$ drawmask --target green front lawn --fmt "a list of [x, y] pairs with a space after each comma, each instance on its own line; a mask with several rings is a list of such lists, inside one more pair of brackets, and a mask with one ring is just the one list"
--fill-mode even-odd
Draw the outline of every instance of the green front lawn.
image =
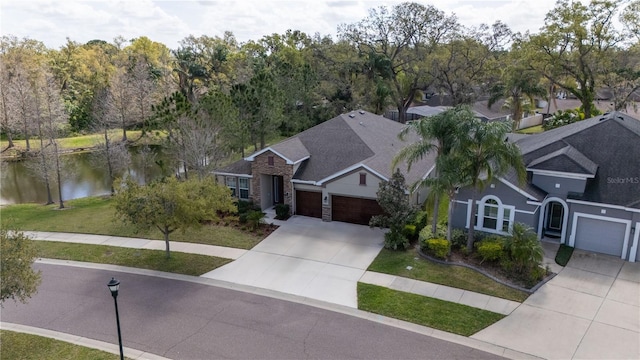
[[114, 354], [73, 344], [66, 342], [45, 337], [34, 335], [4, 330], [0, 330], [0, 359], [6, 359], [35, 360], [70, 360], [81, 359], [104, 360], [114, 360], [119, 359], [119, 355]]
[[[58, 210], [56, 205], [24, 204], [11, 205], [0, 208], [0, 220], [4, 226], [10, 221], [16, 228], [26, 231], [43, 231], [81, 233], [129, 237], [133, 237], [163, 240], [163, 236], [156, 228], [146, 232], [136, 233], [133, 226], [114, 220], [114, 211], [109, 197], [92, 197], [66, 201], [64, 209]], [[170, 235], [170, 240], [247, 249], [252, 248], [265, 237], [261, 235], [245, 232], [230, 226], [205, 225], [197, 229], [192, 229], [185, 232], [177, 231]]]
[[465, 336], [469, 336], [502, 319], [504, 315], [459, 304], [390, 289], [368, 284], [358, 283], [358, 309], [371, 312], [390, 317]]
[[[379, 272], [449, 286], [515, 301], [522, 302], [528, 297], [527, 293], [514, 289], [496, 282], [489, 278], [475, 271], [463, 267], [438, 264], [421, 258], [415, 249], [411, 249], [406, 251], [395, 251], [383, 249], [373, 262], [368, 269], [370, 271]], [[412, 266], [411, 270], [407, 270], [407, 266]]]
[[534, 126], [519, 130], [516, 132], [523, 134], [535, 134], [544, 132], [542, 125], [536, 125], [538, 126]]
[[231, 260], [212, 256], [175, 252], [171, 252], [171, 257], [167, 260], [164, 250], [155, 250], [137, 249], [98, 245], [42, 241], [34, 241], [39, 257], [116, 265], [176, 273], [195, 276], [199, 276], [221, 266], [231, 262]]

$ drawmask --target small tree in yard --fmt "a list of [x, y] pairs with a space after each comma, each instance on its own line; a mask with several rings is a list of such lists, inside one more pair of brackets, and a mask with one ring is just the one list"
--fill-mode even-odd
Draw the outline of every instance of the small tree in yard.
[[403, 233], [405, 225], [409, 223], [413, 217], [416, 211], [415, 207], [410, 204], [409, 196], [407, 194], [407, 188], [404, 177], [398, 168], [389, 181], [382, 181], [377, 192], [377, 201], [385, 212], [385, 214], [372, 217], [369, 224], [370, 227], [389, 228], [389, 232], [385, 233], [385, 248], [392, 249], [406, 249], [409, 245], [409, 241]]
[[232, 212], [235, 208], [229, 189], [216, 183], [212, 178], [206, 178], [201, 180], [193, 179], [186, 181], [179, 181], [173, 177], [145, 186], [140, 185], [129, 178], [123, 181], [118, 180], [115, 187], [114, 201], [116, 217], [135, 226], [139, 230], [146, 231], [155, 226], [163, 234], [166, 246], [166, 257], [170, 258], [169, 235], [179, 229], [185, 231], [190, 228], [199, 227], [203, 221], [216, 219], [219, 212]]
[[18, 300], [25, 304], [27, 299], [37, 292], [37, 288], [41, 281], [40, 273], [33, 270], [32, 265], [34, 260], [37, 256], [37, 252], [31, 241], [24, 233], [9, 229], [4, 226], [0, 229], [0, 240], [1, 244], [0, 259], [1, 270], [0, 277], [1, 291], [0, 306], [8, 299]]

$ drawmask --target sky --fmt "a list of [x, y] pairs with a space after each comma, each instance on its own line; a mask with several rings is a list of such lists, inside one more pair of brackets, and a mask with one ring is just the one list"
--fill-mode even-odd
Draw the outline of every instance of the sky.
[[[280, 0], [238, 0], [234, 1], [218, 0], [49, 0], [0, 0], [0, 34], [41, 40], [47, 47], [57, 49], [66, 43], [66, 38], [82, 43], [95, 39], [112, 42], [115, 37], [120, 35], [127, 39], [146, 36], [155, 41], [161, 42], [173, 49], [178, 47], [179, 41], [190, 35], [222, 36], [227, 30], [232, 32], [240, 42], [259, 39], [263, 36], [275, 33], [281, 34], [289, 29], [302, 31], [308, 34], [331, 35], [335, 40], [339, 24], [357, 22], [367, 16], [369, 9], [382, 5], [391, 6], [402, 1], [335, 1], [307, 0], [288, 1]], [[471, 0], [431, 0], [417, 2], [424, 4], [431, 4], [448, 14], [454, 13], [464, 26], [477, 26], [483, 23], [491, 24], [500, 19], [515, 32], [538, 32], [544, 23], [544, 16], [555, 6], [555, 0], [495, 0], [491, 1]]]

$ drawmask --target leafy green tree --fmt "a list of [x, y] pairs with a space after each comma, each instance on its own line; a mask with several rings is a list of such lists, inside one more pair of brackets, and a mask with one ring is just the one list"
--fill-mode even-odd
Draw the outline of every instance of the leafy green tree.
[[403, 231], [406, 225], [410, 222], [414, 215], [416, 210], [410, 202], [404, 177], [398, 168], [390, 180], [380, 182], [379, 188], [377, 192], [377, 201], [386, 213], [372, 217], [369, 224], [370, 227], [389, 228], [389, 232], [385, 233], [385, 248], [394, 249], [406, 249], [409, 245], [409, 240], [404, 236]]
[[368, 17], [357, 23], [346, 25], [342, 25], [339, 29], [339, 36], [358, 47], [360, 53], [368, 57], [376, 75], [390, 84], [389, 88], [393, 90], [393, 98], [398, 110], [400, 123], [406, 122], [406, 111], [416, 97], [420, 89], [426, 88], [433, 80], [429, 75], [425, 60], [436, 48], [444, 38], [445, 34], [455, 29], [458, 25], [454, 16], [449, 17], [432, 5], [424, 5], [412, 2], [405, 2], [394, 6], [390, 9], [383, 6], [376, 9], [370, 9]]
[[477, 28], [455, 31], [447, 37], [446, 41], [435, 49], [430, 63], [431, 75], [435, 80], [434, 86], [444, 93], [449, 95], [453, 105], [472, 104], [484, 89], [480, 86], [491, 71], [496, 71], [496, 56], [503, 51], [503, 47], [510, 38], [511, 32], [507, 25], [499, 21], [490, 26], [483, 24]]
[[114, 196], [114, 203], [116, 218], [131, 224], [139, 230], [146, 231], [152, 228], [157, 228], [164, 236], [167, 258], [170, 257], [169, 235], [178, 229], [184, 231], [190, 228], [199, 227], [203, 221], [216, 219], [218, 212], [232, 212], [235, 208], [229, 189], [222, 185], [218, 184], [211, 178], [182, 181], [170, 177], [160, 181], [144, 186], [138, 184], [129, 178], [123, 181], [119, 180], [116, 184], [116, 192]]
[[544, 26], [540, 34], [531, 37], [529, 44], [533, 56], [531, 67], [550, 80], [578, 98], [581, 102], [586, 118], [593, 117], [594, 103], [600, 76], [609, 72], [611, 67], [610, 58], [614, 49], [622, 39], [620, 32], [616, 30], [613, 23], [619, 2], [604, 0], [593, 0], [587, 6], [580, 1], [558, 0], [554, 9], [547, 13]]
[[30, 239], [24, 233], [3, 225], [0, 229], [0, 240], [1, 244], [0, 259], [0, 265], [1, 269], [0, 276], [0, 306], [8, 299], [18, 300], [24, 303], [33, 295], [37, 292], [37, 288], [41, 281], [40, 272], [33, 269], [32, 265], [37, 255], [37, 251]]
[[[473, 111], [467, 106], [460, 106], [441, 113], [434, 116], [422, 118], [409, 124], [399, 135], [399, 139], [405, 139], [410, 133], [414, 133], [418, 136], [420, 140], [412, 143], [401, 150], [394, 159], [393, 164], [393, 168], [401, 161], [406, 161], [409, 169], [411, 169], [412, 165], [431, 153], [436, 153], [436, 166], [433, 177], [438, 178], [441, 172], [439, 168], [439, 164], [438, 159], [443, 156], [449, 155], [460, 137], [461, 125], [464, 121], [468, 121], [474, 118]], [[432, 180], [423, 179], [424, 181], [412, 184], [412, 188], [416, 188], [421, 185], [433, 186], [434, 205], [432, 227], [432, 233], [435, 234], [437, 230], [437, 224], [440, 195], [446, 186], [440, 186]], [[424, 169], [425, 172], [429, 169]]]
[[530, 109], [535, 102], [536, 97], [546, 98], [547, 94], [546, 87], [540, 84], [540, 77], [538, 73], [530, 69], [523, 54], [516, 49], [512, 49], [506, 59], [510, 65], [503, 68], [500, 79], [489, 90], [488, 108], [490, 108], [500, 99], [505, 99], [505, 105], [508, 105], [511, 110], [513, 123], [513, 130], [518, 130], [522, 116], [528, 106]]
[[465, 123], [460, 134], [462, 135], [453, 151], [457, 154], [459, 160], [463, 162], [460, 167], [460, 173], [464, 179], [468, 179], [468, 184], [473, 188], [470, 205], [472, 210], [469, 214], [469, 227], [467, 243], [467, 249], [470, 253], [473, 249], [474, 235], [474, 220], [477, 214], [477, 208], [476, 199], [479, 192], [483, 191], [494, 178], [500, 176], [513, 169], [521, 183], [526, 179], [526, 171], [519, 148], [513, 143], [507, 141], [507, 134], [510, 129], [510, 125], [500, 122], [484, 122], [474, 119]]

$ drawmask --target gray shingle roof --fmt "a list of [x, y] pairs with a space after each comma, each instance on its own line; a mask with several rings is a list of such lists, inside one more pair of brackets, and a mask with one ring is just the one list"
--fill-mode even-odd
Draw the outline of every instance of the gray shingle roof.
[[270, 147], [272, 149], [276, 151], [288, 159], [295, 163], [296, 163], [311, 155], [302, 143], [298, 137], [292, 137], [285, 140]]
[[571, 146], [567, 146], [559, 150], [550, 153], [534, 160], [529, 163], [527, 167], [532, 169], [547, 170], [580, 174], [595, 175], [598, 167], [599, 166]]
[[246, 175], [251, 175], [251, 163], [243, 159], [239, 160], [226, 166], [215, 170], [216, 173], [239, 174]]
[[[582, 199], [588, 201], [640, 208], [640, 186], [637, 182], [640, 177], [640, 121], [620, 112], [612, 112], [524, 138], [516, 142], [524, 155], [525, 163], [529, 166], [536, 160], [554, 153], [558, 153], [569, 146], [577, 151], [564, 154], [573, 162], [577, 160], [581, 167], [585, 167], [592, 172], [597, 164], [594, 178], [588, 180]], [[560, 164], [552, 164], [556, 167]]]

